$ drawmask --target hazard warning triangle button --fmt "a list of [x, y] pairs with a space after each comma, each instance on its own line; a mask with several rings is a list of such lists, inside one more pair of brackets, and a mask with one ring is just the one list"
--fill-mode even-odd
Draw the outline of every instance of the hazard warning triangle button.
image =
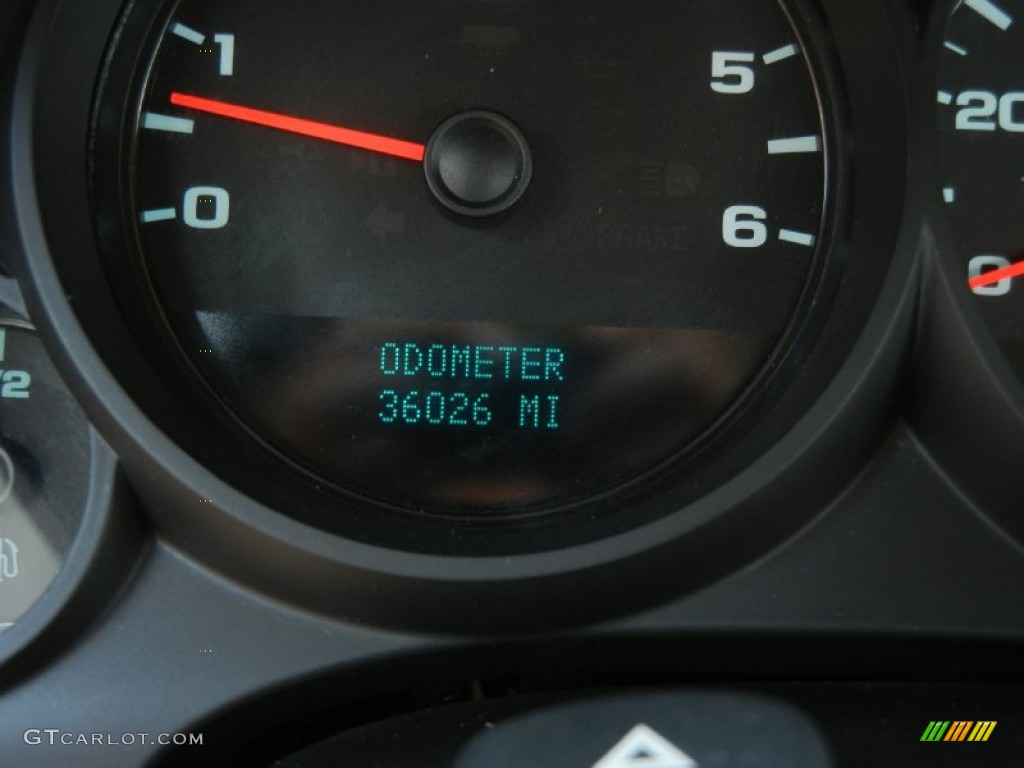
[[608, 753], [592, 766], [592, 768], [698, 768], [698, 763], [650, 727], [641, 723], [631, 729]]
[[[828, 746], [816, 725], [804, 713], [786, 702], [746, 693], [710, 690], [668, 690], [599, 694], [575, 700], [555, 701], [518, 713], [478, 716], [489, 725], [479, 730], [459, 750], [450, 768], [749, 768], [753, 766], [794, 766], [798, 768], [836, 768]], [[351, 761], [347, 757], [339, 762], [348, 765]], [[450, 716], [464, 719], [464, 713]]]

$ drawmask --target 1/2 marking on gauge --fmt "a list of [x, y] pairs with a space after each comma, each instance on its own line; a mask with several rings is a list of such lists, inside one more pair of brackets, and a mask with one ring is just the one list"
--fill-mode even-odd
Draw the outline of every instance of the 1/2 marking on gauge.
[[791, 138], [771, 140], [767, 142], [768, 154], [774, 154], [811, 153], [821, 152], [822, 148], [821, 138], [815, 135]]
[[967, 56], [968, 52], [966, 48], [962, 46], [951, 41], [944, 41], [944, 47], [949, 50], [961, 56]]

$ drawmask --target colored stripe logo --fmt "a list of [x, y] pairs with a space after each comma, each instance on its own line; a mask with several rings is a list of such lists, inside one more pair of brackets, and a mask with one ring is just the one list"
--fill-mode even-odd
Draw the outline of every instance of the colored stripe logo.
[[981, 742], [988, 741], [998, 721], [930, 721], [920, 739], [923, 742], [936, 742], [940, 741], [951, 742]]
[[940, 741], [945, 734], [950, 725], [949, 721], [930, 721], [925, 731], [920, 740], [924, 742]]

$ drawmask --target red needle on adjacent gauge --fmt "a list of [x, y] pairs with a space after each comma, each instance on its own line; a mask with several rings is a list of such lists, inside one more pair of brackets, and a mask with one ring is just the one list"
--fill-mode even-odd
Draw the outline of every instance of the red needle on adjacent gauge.
[[175, 92], [171, 94], [171, 104], [218, 116], [273, 128], [279, 130], [419, 162], [424, 161], [425, 145], [342, 127], [298, 118], [229, 103]]
[[995, 284], [1008, 279], [1024, 276], [1024, 260], [1006, 267], [986, 272], [970, 279], [968, 283], [970, 288], [975, 289]]

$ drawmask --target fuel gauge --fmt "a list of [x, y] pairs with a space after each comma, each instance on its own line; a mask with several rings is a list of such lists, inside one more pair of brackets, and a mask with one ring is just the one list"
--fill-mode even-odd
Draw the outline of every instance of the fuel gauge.
[[27, 612], [59, 574], [78, 531], [89, 493], [91, 455], [88, 422], [59, 378], [31, 325], [20, 320], [0, 320], [0, 631], [8, 629]]

